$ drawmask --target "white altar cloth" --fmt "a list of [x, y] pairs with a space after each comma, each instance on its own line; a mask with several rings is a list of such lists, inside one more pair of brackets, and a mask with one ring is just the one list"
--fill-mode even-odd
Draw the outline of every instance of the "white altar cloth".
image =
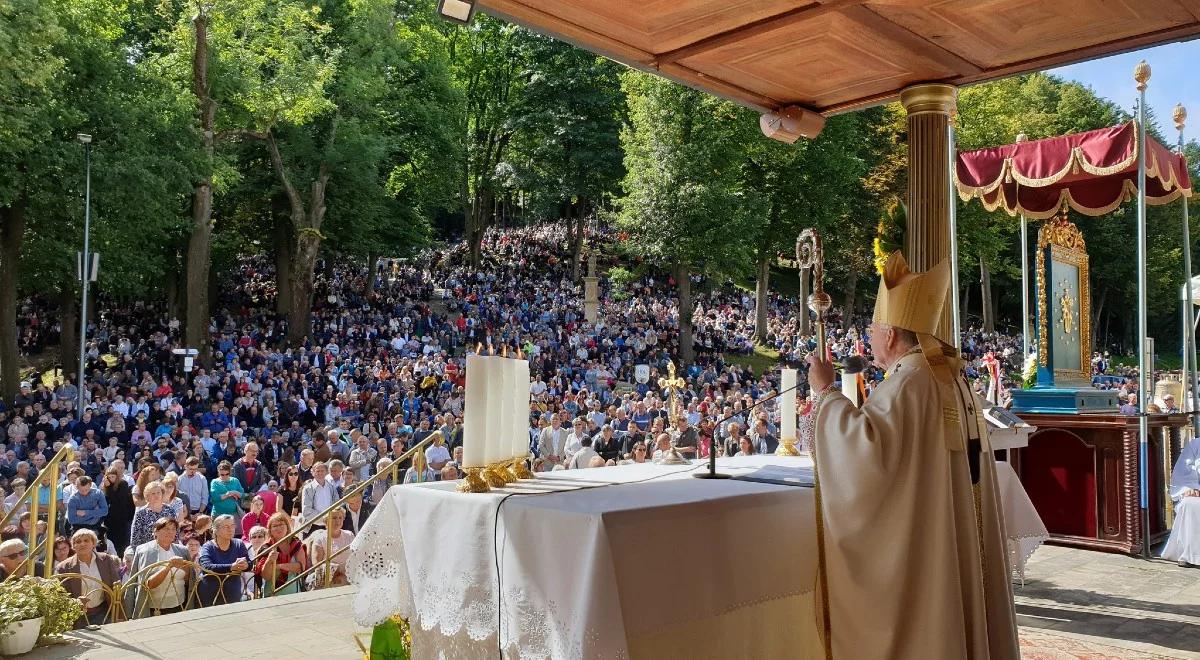
[[[354, 614], [361, 625], [372, 625], [396, 612], [411, 620], [416, 657], [495, 658], [501, 648], [504, 657], [525, 658], [820, 657], [813, 598], [816, 569], [813, 489], [729, 480], [697, 480], [689, 475], [705, 467], [642, 464], [549, 473], [487, 494], [460, 494], [450, 482], [393, 487], [354, 541], [349, 566], [350, 579], [359, 586]], [[808, 459], [760, 456], [720, 459], [721, 471], [746, 474], [766, 465], [812, 466]]]
[[1015, 471], [1009, 463], [1004, 461], [996, 461], [997, 477], [1012, 567], [1019, 579], [1024, 583], [1025, 565], [1030, 557], [1043, 542], [1049, 539], [1048, 531], [1041, 519]]

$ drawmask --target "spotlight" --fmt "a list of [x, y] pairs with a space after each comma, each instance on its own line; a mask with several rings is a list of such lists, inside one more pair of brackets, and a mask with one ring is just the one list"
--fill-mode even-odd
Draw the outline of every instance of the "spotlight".
[[476, 7], [476, 0], [439, 0], [438, 5], [438, 12], [441, 17], [449, 21], [464, 25], [468, 25], [472, 21]]
[[824, 117], [796, 106], [789, 106], [774, 112], [764, 113], [760, 118], [760, 128], [765, 136], [792, 145], [799, 137], [814, 138], [822, 131], [825, 121]]

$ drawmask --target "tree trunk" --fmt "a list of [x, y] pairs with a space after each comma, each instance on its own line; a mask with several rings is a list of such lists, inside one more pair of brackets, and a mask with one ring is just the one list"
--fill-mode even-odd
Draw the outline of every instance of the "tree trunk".
[[690, 279], [690, 270], [686, 264], [676, 264], [675, 275], [679, 299], [679, 356], [682, 366], [690, 365], [694, 360], [693, 329], [693, 314], [694, 310]]
[[808, 298], [810, 291], [811, 270], [803, 267], [800, 271], [800, 293], [797, 313], [799, 320], [799, 333], [802, 335], [808, 335], [812, 333], [812, 325], [808, 305]]
[[186, 271], [187, 275], [187, 309], [185, 329], [185, 342], [188, 347], [199, 349], [199, 363], [211, 367], [211, 348], [207, 330], [210, 316], [209, 281], [213, 194], [211, 168], [213, 154], [216, 102], [211, 98], [208, 71], [207, 15], [201, 10], [193, 19], [196, 44], [193, 59], [193, 90], [198, 106], [202, 155], [205, 160], [205, 172], [195, 186], [192, 201], [192, 228], [188, 243]]
[[962, 301], [960, 309], [964, 315], [969, 311], [970, 295], [972, 287], [968, 286], [964, 286], [962, 293]]
[[852, 262], [849, 266], [845, 295], [845, 302], [843, 307], [842, 324], [843, 330], [847, 330], [851, 327], [853, 312], [856, 300], [858, 272], [856, 265]]
[[292, 344], [297, 344], [310, 334], [315, 265], [319, 253], [320, 243], [319, 234], [311, 230], [299, 232], [294, 249], [295, 254], [291, 271], [290, 288], [290, 306], [288, 310], [288, 341]]
[[377, 265], [380, 255], [376, 253], [368, 253], [368, 261], [367, 278], [365, 285], [364, 294], [368, 297], [375, 293], [377, 272]]
[[174, 318], [183, 320], [186, 316], [185, 292], [186, 284], [185, 269], [172, 268], [168, 275], [165, 285], [165, 293], [168, 316]]
[[16, 319], [17, 315], [18, 285], [21, 248], [26, 221], [27, 198], [23, 190], [8, 209], [0, 207], [0, 392], [5, 400], [11, 401], [19, 390], [18, 333]]
[[78, 334], [79, 320], [78, 312], [79, 308], [79, 301], [75, 290], [69, 286], [64, 286], [59, 295], [59, 314], [61, 327], [60, 338], [60, 356], [59, 360], [64, 377], [70, 377], [75, 374], [72, 379], [77, 385], [80, 381], [77, 373], [79, 358]]
[[276, 299], [276, 313], [285, 314], [290, 310], [291, 302], [292, 245], [294, 240], [288, 219], [277, 219], [275, 229]]
[[757, 266], [755, 301], [755, 338], [760, 343], [766, 343], [768, 330], [768, 307], [770, 268], [772, 260], [768, 250], [761, 248]]
[[576, 213], [574, 238], [574, 242], [572, 252], [572, 282], [580, 282], [582, 257], [585, 234], [585, 228], [586, 204], [582, 198], [576, 206]]
[[1093, 351], [1099, 351], [1099, 332], [1100, 320], [1103, 314], [1107, 295], [1107, 288], [1102, 288], [1099, 296], [1095, 300], [1093, 307], [1090, 332], [1091, 345]]
[[[310, 334], [312, 302], [315, 267], [323, 237], [320, 230], [326, 210], [325, 196], [330, 174], [328, 164], [323, 162], [319, 167], [316, 179], [311, 182], [307, 209], [303, 199], [292, 182], [284, 166], [274, 131], [267, 131], [266, 138], [273, 166], [288, 201], [292, 226], [295, 236], [292, 254], [292, 267], [290, 273], [290, 304], [288, 308], [288, 341], [294, 344], [298, 343]], [[332, 147], [336, 134], [336, 122], [330, 132], [328, 146]]]
[[990, 270], [987, 264], [987, 260], [981, 254], [980, 259], [981, 308], [984, 332], [994, 332], [995, 328], [994, 311], [990, 278]]

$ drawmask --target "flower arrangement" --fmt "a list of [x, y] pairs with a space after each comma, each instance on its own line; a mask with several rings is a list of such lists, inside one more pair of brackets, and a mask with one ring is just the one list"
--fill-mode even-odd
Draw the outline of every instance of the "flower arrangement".
[[42, 643], [72, 629], [75, 623], [83, 614], [83, 604], [68, 592], [59, 580], [29, 576], [0, 582], [0, 636], [7, 634], [8, 624], [41, 617], [43, 621], [38, 641]]
[[1037, 377], [1037, 368], [1038, 360], [1036, 350], [1027, 355], [1022, 372], [1022, 385], [1023, 389], [1028, 389], [1032, 388], [1036, 385]]

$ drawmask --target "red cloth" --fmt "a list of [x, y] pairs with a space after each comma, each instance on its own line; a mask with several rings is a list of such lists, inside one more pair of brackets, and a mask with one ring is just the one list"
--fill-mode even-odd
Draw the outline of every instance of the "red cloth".
[[[955, 170], [956, 184], [962, 199], [980, 198], [988, 210], [1002, 208], [1011, 215], [1023, 214], [1030, 219], [1045, 219], [1055, 215], [1063, 202], [1082, 214], [1094, 216], [1110, 212], [1136, 195], [1137, 163], [1137, 124], [1132, 122], [1097, 130], [958, 153]], [[1191, 194], [1192, 188], [1185, 158], [1148, 137], [1146, 154], [1147, 172], [1146, 196], [1148, 204], [1165, 204]]]

